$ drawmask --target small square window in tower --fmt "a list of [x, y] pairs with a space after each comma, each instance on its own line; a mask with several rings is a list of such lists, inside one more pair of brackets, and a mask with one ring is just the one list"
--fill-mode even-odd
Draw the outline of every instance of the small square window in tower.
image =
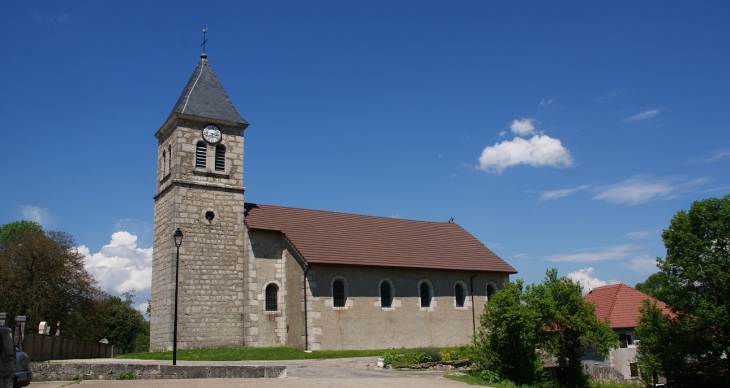
[[346, 299], [345, 292], [345, 288], [343, 280], [339, 279], [334, 281], [332, 288], [333, 298], [333, 307], [345, 307]]
[[196, 148], [195, 167], [198, 168], [206, 168], [206, 157], [207, 147], [205, 143], [201, 141], [197, 143]]
[[464, 307], [465, 297], [464, 287], [459, 283], [458, 282], [455, 286], [455, 294], [456, 306], [459, 307]]
[[218, 171], [224, 171], [225, 169], [225, 153], [226, 151], [225, 146], [221, 145], [217, 145], [215, 151], [215, 170]]
[[278, 286], [272, 283], [267, 286], [265, 292], [265, 311], [278, 311]]

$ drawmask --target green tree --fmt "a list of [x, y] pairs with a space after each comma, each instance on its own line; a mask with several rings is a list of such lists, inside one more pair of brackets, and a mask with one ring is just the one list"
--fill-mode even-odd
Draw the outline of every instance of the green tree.
[[124, 300], [118, 297], [111, 296], [107, 299], [108, 307], [105, 311], [108, 313], [107, 317], [105, 335], [109, 342], [117, 346], [120, 354], [135, 352], [144, 352], [149, 350], [149, 323], [144, 318], [141, 312], [133, 308], [131, 304], [134, 297], [134, 291], [122, 293]]
[[485, 310], [481, 317], [482, 327], [477, 339], [477, 344], [484, 359], [482, 367], [496, 372], [502, 377], [519, 384], [532, 384], [542, 379], [540, 371], [542, 367], [537, 348], [557, 359], [558, 365], [557, 384], [567, 387], [580, 387], [588, 384], [582, 372], [582, 359], [588, 346], [597, 353], [605, 356], [609, 350], [617, 345], [616, 335], [605, 322], [601, 322], [596, 318], [593, 305], [585, 302], [581, 295], [581, 287], [566, 277], [559, 277], [556, 269], [546, 271], [546, 277], [541, 284], [524, 287], [521, 279], [514, 283], [507, 283], [504, 288], [494, 295], [485, 306]]
[[645, 305], [637, 331], [641, 339], [639, 347], [639, 358], [660, 366], [660, 370], [675, 386], [730, 386], [730, 293], [730, 194], [720, 199], [712, 198], [694, 202], [688, 211], [681, 210], [672, 219], [669, 226], [662, 234], [667, 253], [665, 259], [657, 259], [663, 278], [660, 297], [672, 309], [673, 317], [657, 314], [657, 309]]
[[636, 284], [635, 289], [655, 298], [662, 301], [665, 299], [662, 294], [665, 290], [665, 284], [667, 280], [666, 275], [662, 272], [658, 272], [651, 275], [644, 281]]
[[[29, 328], [37, 327], [39, 321], [46, 321], [53, 326], [59, 321], [65, 322], [75, 309], [98, 292], [93, 278], [85, 271], [83, 257], [76, 249], [73, 238], [68, 233], [52, 231], [46, 232], [37, 224], [25, 221], [21, 221], [0, 226], [0, 288], [0, 306], [12, 316], [27, 315]], [[67, 327], [72, 330], [81, 328]]]

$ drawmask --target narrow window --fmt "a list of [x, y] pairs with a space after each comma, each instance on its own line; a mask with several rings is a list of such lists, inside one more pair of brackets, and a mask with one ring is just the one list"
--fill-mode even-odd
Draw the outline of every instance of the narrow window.
[[171, 171], [171, 162], [172, 158], [171, 145], [168, 145], [168, 153], [169, 159], [168, 157], [167, 173], [170, 173]]
[[386, 281], [382, 281], [380, 285], [381, 303], [381, 308], [389, 308], [392, 306], [392, 302], [391, 287], [390, 283]]
[[195, 164], [196, 168], [205, 168], [206, 166], [206, 157], [207, 147], [205, 143], [203, 142], [198, 142], [196, 148], [196, 155]]
[[420, 283], [420, 293], [421, 307], [430, 307], [431, 300], [430, 289], [429, 285], [425, 282]]
[[334, 307], [345, 307], [346, 299], [345, 292], [345, 288], [343, 280], [339, 279], [334, 281], [332, 288], [333, 296], [333, 303]]
[[455, 286], [455, 292], [456, 306], [459, 307], [464, 307], [465, 297], [464, 287], [459, 283], [458, 282]]
[[225, 169], [225, 147], [222, 145], [217, 145], [215, 151], [215, 170], [218, 171], [224, 171]]
[[266, 287], [265, 294], [265, 311], [278, 311], [278, 285], [271, 283]]
[[492, 284], [488, 284], [487, 287], [487, 299], [489, 300], [494, 293], [495, 293], [495, 289], [493, 285]]
[[167, 155], [166, 151], [163, 151], [162, 158], [163, 158], [162, 165], [162, 176], [164, 177], [167, 173], [166, 166], [167, 168]]

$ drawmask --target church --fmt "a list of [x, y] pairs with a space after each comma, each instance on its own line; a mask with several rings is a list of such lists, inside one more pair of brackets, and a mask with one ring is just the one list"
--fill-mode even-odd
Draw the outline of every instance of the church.
[[[237, 112], [204, 53], [168, 118], [155, 134], [159, 146], [155, 195], [150, 347], [151, 351], [172, 350], [177, 250], [179, 255], [177, 348], [181, 349], [286, 346], [307, 350], [442, 347], [469, 344], [479, 324], [478, 319], [488, 299], [517, 271], [454, 221], [427, 222], [244, 202], [244, 132], [250, 124]], [[178, 228], [183, 234], [183, 242], [177, 247], [172, 236]]]

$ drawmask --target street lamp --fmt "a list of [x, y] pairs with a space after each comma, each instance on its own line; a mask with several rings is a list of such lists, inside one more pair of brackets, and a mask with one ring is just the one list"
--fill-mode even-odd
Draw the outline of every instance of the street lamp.
[[176, 249], [175, 283], [174, 311], [173, 343], [173, 352], [172, 365], [176, 365], [177, 341], [177, 333], [178, 301], [178, 286], [179, 264], [179, 248], [182, 243], [183, 237], [183, 232], [178, 228], [173, 234], [173, 238]]

